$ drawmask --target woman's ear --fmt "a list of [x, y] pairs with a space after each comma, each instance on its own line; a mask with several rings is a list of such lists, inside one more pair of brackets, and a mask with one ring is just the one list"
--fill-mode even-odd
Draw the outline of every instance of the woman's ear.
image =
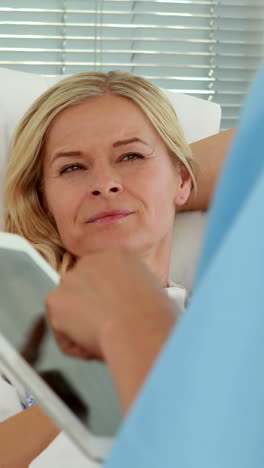
[[192, 191], [192, 179], [189, 172], [186, 167], [182, 164], [180, 164], [178, 172], [178, 183], [177, 192], [175, 198], [175, 204], [179, 206], [184, 205], [187, 201], [190, 195], [191, 189]]

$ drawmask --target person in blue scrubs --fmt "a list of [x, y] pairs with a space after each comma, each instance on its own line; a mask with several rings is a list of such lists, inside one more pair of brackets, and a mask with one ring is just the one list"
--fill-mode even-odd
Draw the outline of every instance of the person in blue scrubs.
[[[126, 335], [118, 343], [113, 338], [120, 323], [108, 323], [99, 339], [95, 320], [89, 328], [84, 308], [80, 307], [80, 312], [70, 328], [70, 295], [67, 291], [67, 281], [49, 297], [47, 303], [49, 319], [61, 348], [73, 355], [85, 357], [95, 356], [107, 360], [121, 395], [126, 393], [125, 407], [128, 414], [112, 452], [106, 464], [107, 468], [162, 468], [167, 467], [194, 468], [259, 468], [264, 466], [264, 297], [263, 276], [264, 254], [263, 244], [264, 234], [264, 218], [262, 212], [264, 196], [264, 157], [263, 146], [264, 124], [264, 69], [261, 69], [249, 95], [241, 124], [221, 178], [211, 210], [211, 214], [192, 299], [189, 308], [179, 320], [168, 339], [170, 310], [169, 301], [161, 299], [162, 293], [153, 279], [133, 261], [134, 277], [138, 289], [134, 299], [127, 288], [127, 296], [145, 317], [142, 321], [143, 330], [157, 336], [155, 347], [165, 344], [149, 374], [135, 400], [135, 389], [128, 395], [126, 384], [115, 372], [117, 360], [124, 370], [140, 362], [142, 355], [141, 342], [134, 349], [134, 358], [123, 359], [122, 348], [128, 346]], [[152, 314], [152, 320], [162, 327], [162, 310], [167, 321], [163, 336], [158, 338], [158, 330], [148, 322], [148, 308], [141, 302], [139, 278], [148, 300], [144, 304], [153, 304], [156, 314]], [[84, 261], [70, 273], [70, 285], [75, 275], [89, 278], [89, 269]], [[124, 252], [116, 262], [125, 279]], [[102, 307], [102, 303], [91, 303], [86, 291], [87, 307]], [[123, 315], [123, 325], [129, 325], [133, 335], [133, 322]], [[145, 351], [155, 358], [157, 353], [148, 349], [146, 333]], [[120, 296], [125, 308], [129, 305], [124, 291]], [[131, 282], [133, 275], [131, 268], [127, 278]], [[80, 327], [81, 316], [84, 326]], [[68, 317], [63, 320], [63, 313]]]
[[191, 306], [172, 335], [123, 429], [107, 466], [112, 467], [197, 467], [254, 468], [263, 467], [264, 461], [263, 427], [264, 423], [264, 368], [263, 363], [264, 345], [264, 299], [263, 276], [264, 252], [263, 246], [264, 232], [263, 204], [264, 196], [264, 158], [263, 145], [264, 123], [264, 68], [260, 73], [247, 100], [246, 110], [235, 142], [222, 176], [211, 211], [211, 215]]

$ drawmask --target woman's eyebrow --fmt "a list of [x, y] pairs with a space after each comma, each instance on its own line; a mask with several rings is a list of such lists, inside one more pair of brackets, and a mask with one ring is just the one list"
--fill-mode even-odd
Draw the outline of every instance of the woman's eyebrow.
[[[51, 161], [51, 163], [60, 158], [69, 157], [77, 157], [82, 156], [83, 153], [80, 151], [59, 151], [58, 153], [57, 151]], [[115, 141], [117, 142], [113, 143], [113, 147], [117, 147], [125, 145], [132, 143], [137, 143], [135, 142], [141, 143], [147, 146], [149, 146], [146, 142], [136, 137], [132, 138], [123, 140]]]
[[53, 157], [51, 162], [53, 163], [56, 160], [60, 158], [67, 157], [72, 157], [81, 156], [82, 154], [82, 152], [80, 151], [60, 151], [56, 153], [55, 153], [54, 157]]
[[113, 144], [113, 147], [118, 147], [124, 145], [126, 145], [132, 143], [138, 142], [148, 146], [148, 144], [144, 141], [138, 138], [134, 137], [135, 138], [125, 139], [127, 140], [122, 140], [118, 141]]

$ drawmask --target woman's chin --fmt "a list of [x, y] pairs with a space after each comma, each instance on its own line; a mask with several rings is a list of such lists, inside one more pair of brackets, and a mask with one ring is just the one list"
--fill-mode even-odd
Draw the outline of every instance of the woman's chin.
[[89, 241], [89, 245], [85, 246], [82, 252], [79, 256], [82, 256], [94, 253], [117, 248], [126, 248], [134, 250], [141, 250], [141, 246], [142, 247], [135, 237], [130, 236], [122, 237], [111, 237], [104, 239], [97, 239], [93, 242]]

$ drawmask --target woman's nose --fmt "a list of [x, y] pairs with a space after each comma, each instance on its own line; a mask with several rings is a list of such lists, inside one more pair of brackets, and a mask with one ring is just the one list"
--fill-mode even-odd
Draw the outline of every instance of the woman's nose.
[[99, 195], [106, 196], [111, 196], [111, 194], [118, 192], [119, 192], [122, 190], [121, 185], [117, 184], [111, 184], [111, 186], [107, 187], [101, 187], [99, 190], [98, 188], [92, 191], [92, 195], [95, 196], [101, 196]]
[[122, 185], [120, 181], [119, 181], [115, 179], [117, 178], [110, 174], [101, 175], [98, 177], [94, 176], [94, 181], [93, 185], [90, 190], [90, 194], [94, 197], [98, 197], [101, 196], [106, 197], [110, 197], [117, 193], [122, 191]]

